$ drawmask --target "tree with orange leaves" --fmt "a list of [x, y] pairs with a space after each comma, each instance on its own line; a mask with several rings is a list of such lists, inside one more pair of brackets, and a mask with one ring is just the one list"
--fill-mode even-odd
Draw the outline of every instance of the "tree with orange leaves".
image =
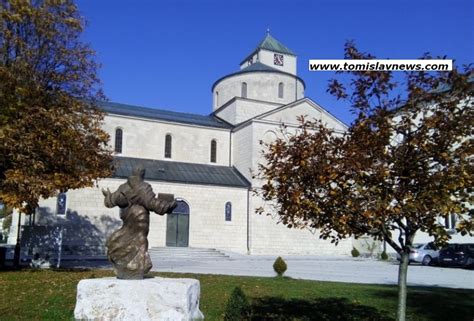
[[[464, 71], [456, 70], [434, 73], [411, 71], [404, 72], [404, 81], [397, 83], [390, 71], [346, 72], [352, 79], [347, 86], [337, 80], [330, 81], [328, 92], [348, 102], [357, 116], [344, 135], [337, 134], [318, 121], [299, 118], [300, 126], [296, 134], [291, 134], [283, 127], [283, 137], [268, 145], [264, 154], [265, 164], [260, 164], [258, 176], [264, 180], [263, 187], [256, 192], [266, 201], [275, 206], [282, 223], [293, 228], [311, 227], [319, 229], [323, 239], [331, 239], [335, 243], [344, 238], [366, 235], [385, 241], [400, 255], [398, 320], [406, 320], [406, 282], [409, 251], [418, 230], [427, 233], [439, 244], [445, 244], [451, 237], [437, 219], [449, 215], [456, 215], [458, 223], [456, 228], [459, 233], [473, 235], [473, 213], [471, 208], [473, 201], [474, 161], [473, 130], [474, 118], [473, 97], [472, 68], [466, 67]], [[352, 42], [345, 46], [345, 59], [375, 59], [371, 55], [360, 52]], [[266, 208], [259, 208], [260, 213], [266, 213]], [[432, 58], [425, 54], [424, 59]]]
[[85, 24], [72, 0], [39, 0], [35, 1], [15, 0], [0, 0], [0, 201], [11, 208], [16, 208], [20, 213], [33, 214], [40, 198], [47, 198], [70, 189], [91, 186], [96, 179], [110, 175], [111, 153], [107, 145], [109, 137], [101, 128], [103, 114], [96, 106], [97, 101], [103, 99], [96, 73], [98, 65], [94, 60], [94, 51], [79, 39]]

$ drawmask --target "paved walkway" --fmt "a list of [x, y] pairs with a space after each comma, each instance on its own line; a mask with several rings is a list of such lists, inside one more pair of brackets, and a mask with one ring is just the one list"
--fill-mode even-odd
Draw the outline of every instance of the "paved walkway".
[[[398, 262], [386, 262], [370, 259], [355, 259], [351, 257], [295, 256], [283, 257], [289, 266], [285, 275], [293, 278], [313, 280], [373, 284], [397, 284]], [[153, 271], [164, 272], [211, 274], [270, 277], [275, 275], [272, 267], [275, 257], [263, 256], [232, 255], [230, 259], [214, 260], [173, 259], [153, 258]], [[408, 273], [408, 284], [414, 286], [427, 286], [474, 289], [474, 270], [455, 268], [445, 268], [416, 265], [410, 265]], [[62, 267], [78, 267], [111, 269], [111, 264], [104, 260], [81, 260], [79, 261], [63, 261]]]
[[[351, 257], [283, 257], [289, 266], [285, 275], [294, 278], [314, 280], [357, 283], [378, 284], [397, 284], [398, 274], [398, 262], [386, 262], [369, 259], [355, 259]], [[242, 256], [233, 257], [229, 260], [199, 261], [185, 260], [159, 260], [154, 260], [152, 271], [169, 272], [215, 274], [250, 276], [274, 276], [275, 274], [272, 267], [275, 257], [259, 256]], [[445, 268], [416, 265], [410, 265], [408, 273], [408, 285], [474, 289], [474, 271], [456, 268]]]

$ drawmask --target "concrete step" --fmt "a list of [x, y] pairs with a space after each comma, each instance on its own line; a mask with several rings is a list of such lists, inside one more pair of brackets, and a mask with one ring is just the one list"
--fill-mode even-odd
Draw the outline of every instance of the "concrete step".
[[161, 260], [230, 260], [229, 256], [215, 249], [196, 248], [174, 247], [163, 247], [161, 248], [153, 248], [149, 249], [150, 256], [154, 259]]
[[153, 247], [148, 250], [155, 251], [218, 251], [214, 248], [204, 248], [186, 247]]
[[220, 252], [183, 252], [163, 251], [149, 251], [150, 254], [159, 255], [166, 255], [185, 256], [196, 256], [200, 255], [217, 256], [224, 256], [226, 255]]
[[149, 252], [158, 253], [221, 253], [221, 252], [215, 249], [195, 248], [174, 247], [165, 247], [161, 248], [153, 248], [149, 249]]
[[150, 253], [161, 254], [166, 254], [185, 255], [189, 255], [208, 254], [212, 255], [215, 254], [222, 254], [221, 252], [217, 251], [160, 251], [151, 251], [149, 250]]

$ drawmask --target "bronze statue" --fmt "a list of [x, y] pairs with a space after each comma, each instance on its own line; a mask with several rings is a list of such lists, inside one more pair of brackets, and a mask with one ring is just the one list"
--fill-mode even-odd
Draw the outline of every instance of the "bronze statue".
[[113, 193], [108, 190], [102, 190], [105, 197], [104, 203], [106, 207], [111, 208], [118, 205], [122, 210], [120, 216], [123, 221], [122, 227], [111, 235], [106, 242], [107, 251], [107, 255], [114, 267], [118, 279], [143, 279], [144, 275], [151, 269], [152, 265], [148, 250], [148, 243], [147, 236], [149, 232], [149, 210], [161, 215], [171, 212], [177, 206], [173, 194], [158, 194], [157, 199], [150, 185], [144, 181], [145, 170], [141, 165], [134, 168], [132, 176]]

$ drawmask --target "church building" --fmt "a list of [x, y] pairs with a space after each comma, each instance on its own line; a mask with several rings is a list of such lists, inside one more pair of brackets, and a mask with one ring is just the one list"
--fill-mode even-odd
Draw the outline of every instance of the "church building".
[[[270, 216], [256, 214], [255, 209], [266, 204], [252, 191], [261, 187], [261, 180], [252, 177], [262, 160], [262, 142], [270, 142], [280, 136], [280, 126], [283, 122], [290, 130], [297, 128], [297, 116], [304, 115], [309, 119], [317, 119], [339, 132], [344, 132], [347, 126], [305, 95], [305, 83], [297, 74], [297, 55], [268, 33], [255, 49], [245, 56], [236, 72], [223, 76], [212, 84], [212, 112], [208, 115], [191, 114], [108, 102], [100, 104], [106, 114], [103, 127], [110, 135], [116, 169], [113, 176], [99, 181], [95, 187], [70, 191], [40, 202], [35, 225], [56, 225], [65, 227], [62, 242], [65, 253], [82, 253], [87, 250], [105, 254], [105, 238], [121, 226], [120, 208], [107, 209], [103, 204], [102, 189], [115, 190], [131, 173], [135, 164], [142, 164], [146, 170], [145, 180], [150, 183], [156, 193], [173, 193], [178, 200], [178, 206], [172, 214], [161, 216], [150, 213], [149, 247], [174, 247], [210, 248], [244, 254], [281, 254], [348, 255], [352, 248], [352, 240], [341, 241], [337, 246], [319, 238], [318, 230], [290, 229], [278, 222], [277, 212]], [[16, 230], [12, 228], [10, 242], [16, 241]], [[23, 225], [29, 225], [27, 218]]]

